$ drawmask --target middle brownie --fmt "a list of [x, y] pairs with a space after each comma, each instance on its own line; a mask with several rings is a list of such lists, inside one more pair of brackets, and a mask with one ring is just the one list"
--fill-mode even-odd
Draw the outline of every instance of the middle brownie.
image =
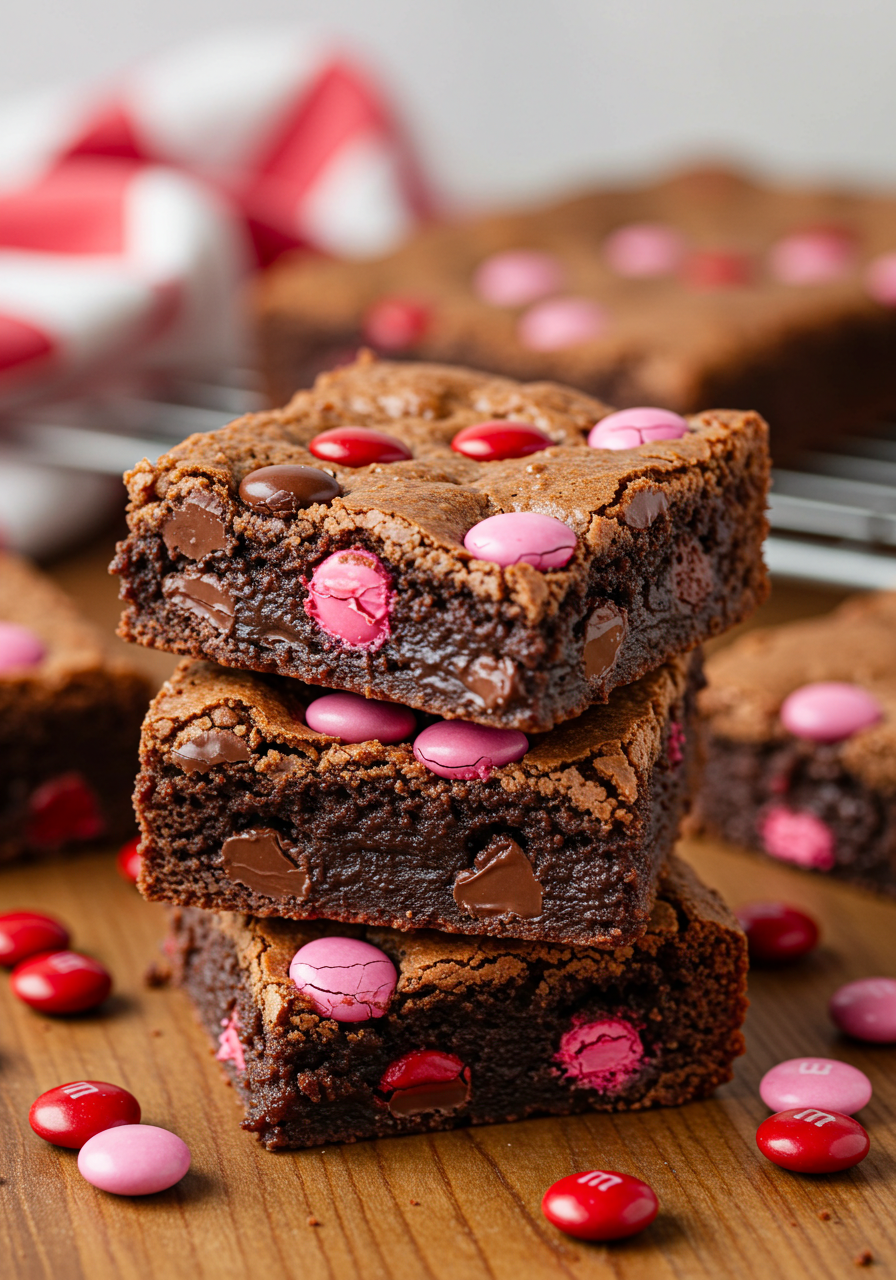
[[[657, 878], [672, 849], [688, 798], [688, 751], [693, 697], [703, 681], [700, 653], [674, 659], [554, 730], [537, 736], [436, 720], [407, 712], [405, 741], [345, 741], [310, 729], [321, 692], [294, 680], [232, 672], [201, 662], [183, 662], [158, 695], [145, 721], [135, 801], [142, 831], [140, 888], [146, 897], [187, 906], [290, 918], [324, 917], [328, 920], [612, 947], [623, 946], [643, 935], [654, 903]], [[450, 735], [469, 731], [470, 760], [440, 756], [438, 737], [444, 727]], [[397, 707], [358, 700], [359, 705], [394, 717]]]

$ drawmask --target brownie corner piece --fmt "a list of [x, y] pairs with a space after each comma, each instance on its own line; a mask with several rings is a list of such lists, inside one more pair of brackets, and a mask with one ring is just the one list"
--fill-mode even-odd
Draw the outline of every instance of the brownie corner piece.
[[[744, 935], [719, 898], [680, 862], [672, 862], [662, 883], [648, 932], [633, 947], [614, 952], [492, 938], [475, 940], [439, 934], [269, 920], [184, 908], [173, 911], [171, 949], [177, 974], [246, 1108], [245, 1125], [270, 1149], [311, 1146], [591, 1110], [611, 1112], [680, 1104], [707, 1097], [731, 1076], [732, 1061], [743, 1049], [747, 957]], [[375, 1016], [337, 1020], [328, 996], [292, 982], [289, 969], [298, 950], [338, 934], [373, 947], [393, 979], [378, 990]]]
[[[582, 393], [545, 383], [523, 384], [466, 369], [365, 359], [326, 375], [283, 410], [246, 417], [214, 433], [192, 437], [153, 464], [144, 463], [130, 474], [130, 534], [114, 561], [125, 605], [120, 634], [130, 640], [244, 670], [272, 673], [396, 702], [444, 717], [540, 733], [575, 715], [653, 668], [747, 617], [768, 592], [762, 553], [768, 473], [767, 428], [757, 414], [726, 410], [701, 412], [676, 428], [678, 436], [621, 449], [588, 446], [589, 431], [609, 413], [606, 406]], [[458, 435], [482, 424], [522, 424], [537, 451], [485, 460], [458, 452]], [[362, 430], [363, 442], [332, 451], [329, 432]], [[538, 540], [522, 550], [501, 540], [519, 535]]]
[[717, 653], [707, 663], [708, 686], [699, 696], [705, 763], [694, 821], [703, 831], [788, 864], [832, 877], [889, 897], [896, 894], [896, 591], [855, 596], [827, 615], [751, 632]]

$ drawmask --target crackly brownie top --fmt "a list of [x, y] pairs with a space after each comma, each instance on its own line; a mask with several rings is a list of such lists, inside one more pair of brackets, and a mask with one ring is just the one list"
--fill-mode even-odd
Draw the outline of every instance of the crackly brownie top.
[[[361, 769], [392, 787], [404, 780], [418, 786], [424, 783], [461, 790], [483, 784], [477, 780], [442, 779], [415, 758], [410, 741], [387, 745], [374, 741], [346, 744], [309, 728], [304, 722], [304, 706], [322, 693], [293, 679], [259, 676], [223, 669], [208, 663], [189, 660], [182, 662], [154, 700], [144, 724], [141, 755], [157, 750], [168, 764], [182, 769], [207, 768], [228, 761], [246, 761], [261, 774], [354, 773]], [[686, 656], [671, 661], [632, 684], [615, 690], [608, 705], [598, 705], [547, 733], [528, 735], [529, 750], [517, 762], [495, 767], [489, 774], [505, 792], [534, 787], [547, 803], [559, 798], [607, 823], [630, 821], [639, 793], [662, 750], [671, 707], [685, 692], [690, 664], [698, 659]]]
[[873, 787], [896, 788], [896, 593], [887, 592], [853, 597], [828, 615], [777, 627], [755, 630], [713, 655], [707, 664], [708, 687], [700, 693], [700, 708], [715, 734], [735, 741], [759, 745], [786, 740], [790, 735], [781, 718], [781, 707], [787, 697], [805, 686], [821, 682], [837, 682], [857, 686], [872, 696], [880, 706], [880, 719], [840, 740], [839, 753], [844, 766]]
[[[633, 944], [611, 951], [491, 937], [474, 937], [421, 930], [409, 932], [340, 924], [263, 919], [236, 913], [213, 913], [212, 921], [233, 943], [250, 992], [269, 1030], [311, 1032], [326, 1020], [313, 1012], [287, 975], [296, 950], [324, 934], [362, 937], [387, 953], [399, 971], [395, 999], [427, 999], [433, 989], [454, 992], [461, 998], [474, 987], [518, 986], [534, 968], [547, 983], [552, 971], [572, 966], [596, 983], [623, 982], [631, 962], [654, 955], [667, 939], [713, 928], [738, 936], [740, 928], [718, 895], [702, 884], [688, 866], [674, 858], [659, 884], [657, 900], [646, 933]], [[355, 1023], [344, 1027], [350, 1036]]]
[[[532, 377], [534, 372], [589, 386], [595, 366], [637, 370], [636, 385], [653, 389], [658, 404], [691, 405], [702, 366], [740, 367], [745, 353], [785, 339], [793, 330], [823, 329], [850, 314], [893, 305], [881, 256], [896, 252], [896, 198], [844, 191], [764, 186], [730, 170], [702, 168], [645, 186], [596, 190], [545, 207], [488, 216], [425, 229], [389, 257], [370, 263], [309, 263], [307, 255], [286, 257], [261, 278], [257, 307], [264, 318], [303, 326], [310, 344], [328, 332], [346, 342], [360, 328], [374, 346], [379, 328], [375, 309], [387, 299], [412, 299], [422, 309], [403, 349], [425, 360], [466, 346], [483, 364]], [[544, 349], [544, 305], [558, 299], [590, 300], [595, 311], [579, 311], [571, 342]], [[540, 261], [514, 273], [493, 260], [509, 252], [538, 255]]]
[[[533, 619], [551, 610], [573, 582], [584, 577], [589, 560], [630, 546], [634, 528], [644, 528], [639, 508], [661, 489], [663, 510], [679, 491], [691, 496], [721, 459], [766, 473], [766, 426], [754, 412], [712, 411], [690, 418], [688, 434], [623, 450], [588, 447], [587, 432], [610, 411], [590, 396], [552, 384], [526, 384], [454, 367], [378, 361], [367, 353], [351, 366], [320, 376], [313, 389], [299, 393], [284, 410], [246, 416], [218, 431], [193, 436], [152, 464], [144, 460], [127, 477], [132, 503], [130, 522], [135, 533], [168, 528], [173, 512], [188, 504], [190, 522], [199, 506], [203, 523], [217, 522], [216, 546], [231, 551], [239, 534], [263, 545], [301, 544], [317, 525], [332, 534], [369, 529], [394, 561], [412, 557], [426, 571], [492, 600], [508, 592]], [[577, 550], [564, 569], [541, 570], [524, 563], [501, 567], [464, 550], [464, 537], [472, 527], [493, 514], [531, 511], [560, 520], [578, 536]], [[312, 466], [337, 478], [342, 494], [281, 519], [240, 498], [240, 481], [260, 468], [284, 464]], [[537, 427], [556, 443], [527, 456], [482, 463], [452, 450], [452, 440], [463, 427], [493, 420], [519, 421]], [[383, 430], [410, 449], [411, 459], [353, 467], [322, 461], [307, 449], [314, 436], [344, 424]]]

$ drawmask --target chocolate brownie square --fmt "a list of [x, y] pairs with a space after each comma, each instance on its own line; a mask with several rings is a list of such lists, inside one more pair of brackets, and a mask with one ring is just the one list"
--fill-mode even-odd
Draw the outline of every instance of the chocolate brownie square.
[[108, 658], [97, 635], [62, 592], [37, 570], [16, 556], [0, 554], [0, 862], [25, 853], [46, 853], [88, 841], [121, 841], [133, 834], [134, 820], [130, 802], [141, 723], [151, 692], [144, 678], [121, 662]]
[[741, 1053], [747, 962], [744, 935], [719, 898], [676, 860], [663, 880], [648, 930], [634, 945], [611, 952], [523, 941], [292, 922], [187, 908], [175, 910], [169, 949], [176, 971], [246, 1108], [244, 1125], [272, 1150], [515, 1120], [534, 1115], [626, 1111], [703, 1099], [731, 1077], [732, 1060]]
[[[145, 721], [135, 802], [142, 833], [141, 889], [146, 897], [184, 905], [292, 918], [313, 918], [616, 947], [630, 942], [646, 930], [661, 868], [669, 858], [690, 795], [688, 760], [694, 695], [703, 678], [699, 655], [675, 659], [571, 721], [539, 737], [451, 721], [430, 723], [404, 709], [343, 694], [325, 695], [296, 681], [232, 672], [200, 662], [183, 662], [155, 700]], [[345, 713], [346, 705], [363, 727], [327, 723], [327, 712]], [[465, 757], [450, 756], [459, 734]], [[407, 717], [392, 733], [389, 721]]]
[[257, 296], [258, 340], [273, 404], [278, 404], [364, 343], [382, 354], [468, 365], [528, 381], [547, 378], [575, 386], [618, 406], [654, 404], [691, 414], [708, 405], [751, 405], [773, 426], [772, 454], [778, 462], [828, 436], [862, 426], [896, 406], [896, 198], [869, 192], [763, 185], [733, 171], [703, 168], [643, 186], [597, 189], [559, 203], [427, 228], [391, 256], [371, 263], [313, 262], [305, 254], [282, 258], [261, 281]]
[[154, 463], [142, 462], [128, 475], [131, 532], [114, 561], [126, 607], [119, 632], [125, 639], [241, 669], [275, 673], [484, 724], [540, 732], [576, 715], [660, 664], [746, 617], [767, 593], [762, 557], [768, 466], [765, 423], [753, 412], [709, 411], [687, 420], [668, 413], [644, 427], [610, 419], [606, 407], [580, 393], [547, 384], [524, 385], [453, 367], [379, 362], [370, 357], [323, 377], [282, 411], [248, 416], [215, 433], [193, 436]]
[[896, 898], [896, 592], [852, 598], [829, 615], [783, 626], [754, 631], [713, 656], [706, 666], [710, 686], [700, 695], [706, 760], [698, 806], [699, 824], [707, 831], [790, 864], [835, 877]]

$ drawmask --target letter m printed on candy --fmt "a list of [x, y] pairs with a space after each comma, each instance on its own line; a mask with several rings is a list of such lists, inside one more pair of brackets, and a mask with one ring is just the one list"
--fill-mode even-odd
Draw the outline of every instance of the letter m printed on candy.
[[96, 1086], [87, 1082], [76, 1082], [62, 1087], [62, 1092], [73, 1099], [77, 1099], [90, 1094], [99, 1092]]
[[818, 1127], [822, 1127], [827, 1123], [836, 1121], [836, 1117], [830, 1114], [818, 1110], [809, 1109], [794, 1114], [794, 1119], [803, 1120]]
[[592, 1171], [582, 1175], [577, 1179], [578, 1183], [589, 1186], [599, 1191], [606, 1191], [617, 1185], [621, 1184], [622, 1180], [618, 1175], [603, 1171]]
[[798, 1068], [798, 1073], [802, 1075], [817, 1075], [826, 1076], [830, 1074], [834, 1064], [830, 1062], [824, 1062], [802, 1061]]

